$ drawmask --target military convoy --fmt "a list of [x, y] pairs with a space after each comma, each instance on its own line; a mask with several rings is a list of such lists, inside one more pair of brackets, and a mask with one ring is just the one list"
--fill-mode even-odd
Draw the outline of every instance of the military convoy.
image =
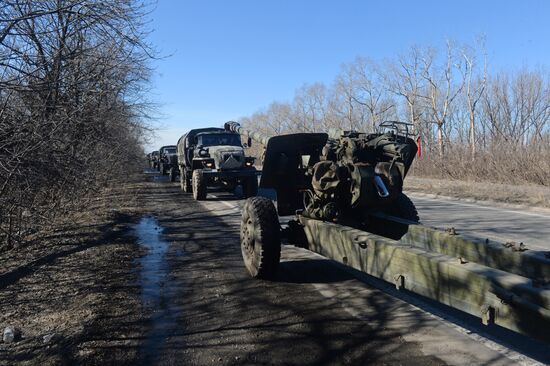
[[239, 134], [222, 128], [209, 127], [209, 128], [193, 129], [179, 139], [177, 145], [177, 151], [181, 188], [184, 192], [191, 193], [196, 200], [204, 200], [207, 195], [207, 188], [213, 186], [219, 187], [233, 192], [237, 185], [241, 185], [244, 198], [255, 196], [258, 190], [257, 171], [254, 165], [255, 158], [246, 156]]
[[[405, 289], [481, 318], [484, 324], [494, 324], [550, 342], [550, 333], [546, 332], [550, 324], [550, 258], [546, 253], [534, 251], [512, 251], [509, 246], [464, 238], [452, 230], [445, 232], [420, 225], [415, 205], [403, 192], [403, 183], [418, 150], [411, 131], [412, 125], [396, 121], [383, 122], [376, 133], [339, 130], [330, 130], [326, 133], [303, 133], [269, 136], [242, 128], [237, 122], [229, 121], [221, 128], [204, 128], [191, 130], [179, 139], [174, 154], [174, 146], [166, 146], [148, 156], [150, 164], [159, 168], [162, 173], [169, 171], [171, 180], [179, 173], [181, 189], [200, 201], [206, 199], [208, 186], [216, 186], [231, 190], [241, 184], [246, 200], [242, 210], [240, 234], [240, 245], [245, 267], [252, 277], [266, 279], [276, 278], [283, 242], [310, 250], [360, 271], [394, 284], [398, 290]], [[265, 147], [260, 187], [276, 191], [276, 203], [266, 197], [257, 197], [258, 183], [254, 158], [245, 155], [241, 137], [246, 138], [248, 147], [254, 139]], [[280, 216], [292, 217], [286, 224], [280, 225]]]

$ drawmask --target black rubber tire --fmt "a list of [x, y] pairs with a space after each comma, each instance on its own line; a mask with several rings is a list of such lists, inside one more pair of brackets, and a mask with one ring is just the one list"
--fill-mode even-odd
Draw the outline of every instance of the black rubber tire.
[[274, 205], [272, 201], [264, 197], [253, 197], [246, 200], [243, 209], [240, 234], [241, 246], [241, 251], [246, 269], [253, 278], [270, 279], [274, 278], [278, 268], [280, 260], [281, 244], [281, 231], [278, 216]]
[[195, 200], [205, 200], [207, 195], [207, 187], [206, 180], [204, 177], [202, 170], [198, 169], [197, 169], [193, 171], [192, 178], [192, 184], [193, 196]]
[[416, 222], [419, 222], [420, 218], [419, 217], [418, 212], [414, 204], [409, 197], [402, 193], [396, 198], [396, 200], [391, 206], [384, 210], [384, 212], [390, 215]]
[[172, 167], [171, 167], [169, 171], [169, 176], [170, 182], [175, 182], [176, 180], [177, 173], [176, 172], [176, 168]]
[[249, 177], [244, 181], [242, 185], [243, 187], [243, 194], [244, 198], [248, 198], [256, 196], [258, 191], [258, 183], [257, 178], [255, 175], [251, 177]]
[[[381, 218], [379, 218], [375, 215], [368, 218], [366, 227], [362, 227], [362, 229], [381, 236], [396, 240], [400, 240], [408, 231], [409, 225], [406, 223], [389, 221]], [[405, 194], [401, 193], [396, 199], [395, 201], [388, 206], [382, 208], [380, 212], [409, 221], [419, 224], [419, 216], [414, 204]]]

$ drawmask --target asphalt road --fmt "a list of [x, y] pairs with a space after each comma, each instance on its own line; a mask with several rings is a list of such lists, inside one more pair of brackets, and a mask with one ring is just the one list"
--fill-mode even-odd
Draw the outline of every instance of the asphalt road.
[[[157, 188], [149, 192], [146, 204], [161, 228], [163, 240], [168, 243], [160, 288], [157, 314], [141, 358], [144, 364], [202, 364], [308, 365], [313, 364], [448, 365], [533, 365], [550, 363], [550, 349], [530, 339], [499, 329], [482, 327], [477, 319], [410, 295], [398, 292], [389, 285], [344, 267], [311, 252], [290, 246], [283, 246], [280, 271], [276, 281], [263, 281], [250, 279], [242, 262], [239, 244], [240, 207], [243, 201], [228, 193], [210, 192], [206, 201], [196, 203], [190, 195], [181, 193], [177, 184], [159, 178]], [[415, 199], [422, 219], [434, 226], [450, 226], [448, 215], [433, 207], [426, 198]], [[461, 208], [435, 202], [435, 208], [454, 207], [454, 216], [458, 221]]]
[[550, 211], [546, 210], [507, 208], [509, 207], [486, 204], [474, 203], [443, 198], [432, 198], [426, 195], [412, 194], [410, 196], [417, 207], [422, 223], [426, 225], [441, 228], [454, 227], [460, 233], [503, 242], [511, 241], [524, 242], [529, 249], [550, 251]]

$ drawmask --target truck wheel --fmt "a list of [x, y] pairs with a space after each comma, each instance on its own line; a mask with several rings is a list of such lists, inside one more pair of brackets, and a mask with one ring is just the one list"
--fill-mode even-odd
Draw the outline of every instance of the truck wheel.
[[183, 192], [188, 193], [192, 193], [192, 188], [191, 179], [187, 178], [187, 173], [186, 175], [185, 170], [180, 169], [180, 187]]
[[171, 167], [169, 171], [169, 176], [170, 182], [175, 182], [176, 180], [176, 174], [177, 176], [176, 169], [173, 167]]
[[258, 187], [258, 183], [257, 178], [254, 174], [254, 176], [247, 178], [243, 183], [243, 196], [246, 198], [253, 197], [257, 195]]
[[280, 228], [277, 212], [272, 201], [264, 197], [253, 197], [246, 200], [244, 205], [242, 217], [240, 235], [242, 256], [246, 267], [251, 276], [255, 278], [270, 279], [274, 278], [279, 264], [281, 247]]
[[202, 200], [206, 199], [207, 191], [207, 185], [202, 170], [198, 169], [197, 169], [193, 171], [192, 178], [192, 184], [193, 196], [195, 200]]

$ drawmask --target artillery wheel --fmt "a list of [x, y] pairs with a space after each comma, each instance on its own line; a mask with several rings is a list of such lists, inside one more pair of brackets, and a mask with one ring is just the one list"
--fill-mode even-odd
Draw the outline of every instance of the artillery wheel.
[[390, 215], [416, 222], [419, 222], [419, 216], [416, 208], [414, 204], [409, 197], [402, 193], [401, 193], [394, 202], [391, 206], [384, 210], [384, 212]]
[[[363, 229], [375, 234], [396, 240], [401, 239], [408, 231], [409, 224], [377, 217], [375, 213], [374, 215], [366, 214], [369, 215], [366, 226]], [[419, 223], [419, 216], [414, 204], [405, 194], [401, 193], [392, 203], [385, 207], [381, 208], [379, 212], [415, 223]]]
[[170, 182], [174, 182], [176, 181], [176, 177], [177, 173], [176, 172], [176, 168], [172, 167], [171, 167], [169, 171], [169, 176]]
[[246, 178], [242, 184], [243, 188], [243, 196], [246, 198], [253, 197], [257, 195], [258, 189], [258, 183], [256, 175], [254, 175], [254, 176]]
[[201, 169], [197, 169], [193, 171], [192, 178], [192, 184], [193, 196], [195, 200], [204, 200], [206, 199], [207, 191], [207, 187], [206, 180]]
[[253, 278], [272, 279], [276, 273], [280, 261], [281, 241], [280, 227], [277, 213], [272, 201], [264, 197], [253, 197], [246, 200], [244, 205], [242, 217], [240, 234], [242, 254], [246, 268]]

